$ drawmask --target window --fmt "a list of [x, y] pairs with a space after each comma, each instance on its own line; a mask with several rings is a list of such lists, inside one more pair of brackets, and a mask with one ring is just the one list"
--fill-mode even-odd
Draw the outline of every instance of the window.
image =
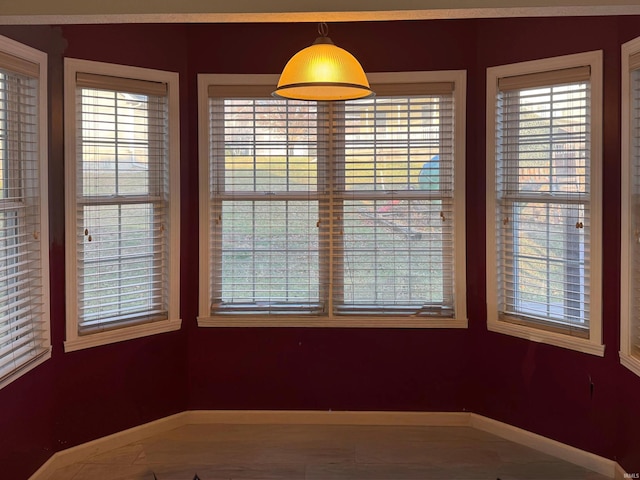
[[377, 94], [373, 99], [330, 103], [293, 101], [273, 98], [270, 93], [278, 79], [271, 76], [199, 75], [201, 260], [199, 326], [303, 326], [466, 327], [464, 219], [464, 127], [465, 72], [427, 73], [370, 75]]
[[179, 184], [177, 74], [73, 59], [65, 59], [65, 88], [67, 223], [67, 336], [65, 347], [67, 351], [173, 330], [180, 328], [179, 311]]
[[49, 319], [49, 290], [47, 184], [47, 61], [46, 54], [0, 36], [0, 388], [49, 358], [51, 350]]
[[621, 349], [620, 353], [621, 363], [640, 376], [640, 200], [640, 92], [640, 37], [622, 45], [622, 189], [622, 203], [621, 298]]
[[601, 204], [601, 51], [497, 67], [488, 69], [487, 126], [487, 270], [488, 326], [491, 330], [600, 355], [604, 354], [601, 335], [600, 294]]

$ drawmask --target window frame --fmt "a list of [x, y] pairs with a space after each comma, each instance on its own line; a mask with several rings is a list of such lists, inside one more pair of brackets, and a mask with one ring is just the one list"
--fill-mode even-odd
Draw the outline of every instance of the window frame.
[[[640, 355], [633, 355], [632, 332], [632, 323], [634, 319], [633, 306], [633, 244], [632, 240], [634, 192], [633, 179], [634, 161], [633, 156], [634, 142], [633, 131], [634, 127], [633, 116], [633, 86], [631, 78], [633, 71], [638, 71], [638, 68], [631, 70], [631, 57], [640, 54], [640, 36], [623, 44], [621, 50], [621, 173], [621, 288], [620, 331], [621, 335], [619, 356], [621, 364], [640, 377]], [[636, 274], [640, 277], [640, 271]]]
[[210, 267], [211, 253], [209, 249], [210, 242], [209, 135], [210, 130], [208, 92], [210, 86], [221, 85], [276, 85], [278, 75], [198, 74], [199, 163], [199, 206], [200, 224], [199, 253], [200, 262], [199, 283], [199, 309], [198, 326], [203, 327], [311, 327], [414, 328], [467, 328], [466, 283], [465, 188], [466, 71], [462, 70], [451, 71], [378, 73], [367, 74], [372, 85], [431, 82], [454, 82], [454, 146], [455, 150], [454, 165], [455, 177], [453, 202], [455, 211], [454, 236], [455, 318], [427, 317], [404, 315], [389, 316], [377, 315], [334, 315], [331, 307], [326, 315], [279, 315], [275, 314], [255, 315], [210, 315]]
[[9, 373], [0, 378], [0, 389], [14, 381], [51, 358], [50, 303], [49, 256], [48, 174], [48, 93], [47, 70], [47, 54], [6, 37], [0, 35], [0, 53], [35, 64], [38, 68], [38, 100], [36, 106], [38, 116], [37, 125], [37, 159], [34, 163], [38, 165], [38, 178], [33, 178], [26, 173], [28, 181], [36, 185], [39, 196], [39, 221], [37, 227], [38, 250], [40, 257], [40, 269], [38, 279], [41, 285], [40, 290], [40, 295], [42, 299], [42, 310], [39, 316], [32, 323], [42, 323], [41, 333], [39, 337], [41, 351], [31, 358], [18, 365]]
[[[486, 132], [486, 157], [487, 191], [486, 218], [487, 232], [486, 237], [487, 327], [489, 331], [505, 334], [529, 340], [600, 356], [604, 356], [604, 346], [602, 342], [601, 283], [602, 213], [601, 205], [602, 187], [602, 50], [491, 67], [487, 69]], [[582, 338], [533, 326], [531, 322], [525, 325], [500, 320], [498, 304], [499, 293], [498, 276], [497, 225], [496, 213], [498, 205], [496, 178], [497, 159], [496, 152], [496, 138], [498, 79], [505, 77], [540, 73], [588, 65], [591, 69], [590, 80], [591, 95], [590, 110], [591, 141], [590, 160], [590, 194], [589, 202], [591, 227], [590, 258], [590, 301], [589, 338]]]
[[[66, 337], [64, 348], [68, 352], [161, 333], [180, 330], [182, 322], [180, 316], [180, 212], [179, 155], [180, 151], [179, 120], [179, 73], [70, 58], [64, 58], [65, 128], [65, 190], [66, 280]], [[76, 272], [78, 265], [76, 238], [77, 180], [76, 143], [77, 138], [76, 111], [77, 107], [76, 96], [77, 83], [76, 78], [78, 73], [86, 73], [111, 77], [165, 83], [167, 87], [167, 96], [168, 146], [167, 151], [169, 168], [168, 189], [169, 202], [167, 216], [170, 227], [168, 245], [170, 252], [169, 265], [165, 266], [168, 280], [168, 314], [166, 319], [146, 322], [137, 322], [127, 325], [123, 322], [100, 330], [90, 331], [81, 334], [77, 309], [68, 307], [78, 305], [79, 292]], [[117, 87], [112, 91], [121, 91]]]

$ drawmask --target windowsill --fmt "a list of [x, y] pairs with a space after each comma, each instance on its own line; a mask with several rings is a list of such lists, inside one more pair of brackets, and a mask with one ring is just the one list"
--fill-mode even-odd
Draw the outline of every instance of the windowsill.
[[548, 344], [559, 347], [578, 351], [580, 352], [603, 357], [604, 355], [605, 346], [586, 339], [552, 332], [521, 325], [511, 323], [498, 320], [488, 320], [487, 325], [488, 330], [494, 332], [513, 336], [536, 342]]
[[176, 320], [167, 320], [126, 327], [95, 333], [75, 337], [64, 342], [64, 348], [65, 352], [70, 352], [88, 348], [144, 337], [167, 332], [176, 331], [181, 328], [182, 320], [177, 318]]
[[232, 315], [217, 315], [219, 316], [198, 317], [198, 327], [205, 327], [299, 327], [322, 328], [468, 328], [468, 319], [411, 317], [401, 316], [351, 316], [329, 317], [276, 315], [268, 316]]
[[621, 364], [630, 370], [637, 375], [640, 376], [640, 359], [632, 356], [626, 353], [620, 352], [620, 360]]
[[36, 367], [42, 364], [46, 361], [51, 358], [51, 348], [50, 345], [47, 349], [34, 360], [19, 368], [14, 372], [6, 376], [0, 383], [0, 389], [4, 387], [17, 379]]

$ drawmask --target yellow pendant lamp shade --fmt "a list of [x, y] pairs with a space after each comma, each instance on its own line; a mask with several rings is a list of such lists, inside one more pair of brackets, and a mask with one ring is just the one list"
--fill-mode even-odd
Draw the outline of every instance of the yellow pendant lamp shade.
[[334, 44], [326, 35], [327, 29], [325, 24], [321, 24], [319, 30], [321, 34], [312, 45], [295, 54], [285, 66], [273, 96], [296, 100], [323, 101], [348, 100], [370, 97], [374, 95], [370, 88], [366, 75], [357, 59], [350, 53]]

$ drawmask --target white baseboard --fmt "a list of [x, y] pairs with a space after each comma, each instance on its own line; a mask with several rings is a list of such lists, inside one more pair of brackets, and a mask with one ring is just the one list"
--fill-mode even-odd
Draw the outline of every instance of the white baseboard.
[[182, 412], [125, 430], [82, 444], [57, 452], [31, 476], [29, 480], [47, 480], [55, 470], [77, 463], [89, 457], [139, 441], [145, 438], [171, 430], [189, 423], [184, 421], [190, 412]]
[[29, 480], [47, 480], [55, 470], [80, 462], [87, 457], [105, 452], [185, 425], [196, 424], [272, 424], [327, 425], [367, 425], [472, 427], [540, 451], [596, 472], [615, 480], [624, 480], [625, 473], [621, 466], [612, 460], [584, 451], [528, 431], [479, 415], [467, 412], [361, 412], [339, 411], [198, 411], [183, 412], [122, 431], [56, 453], [36, 472], [31, 476]]
[[616, 462], [614, 480], [625, 480], [634, 479], [640, 478], [640, 473], [637, 472], [633, 473], [628, 473], [617, 463]]
[[611, 460], [528, 431], [520, 428], [479, 415], [471, 414], [470, 426], [508, 440], [534, 449], [569, 462], [611, 478], [615, 477], [617, 463]]
[[188, 424], [270, 424], [349, 425], [385, 425], [406, 426], [410, 425], [421, 426], [469, 426], [469, 413], [465, 412], [385, 412], [363, 411], [189, 411], [187, 415]]

